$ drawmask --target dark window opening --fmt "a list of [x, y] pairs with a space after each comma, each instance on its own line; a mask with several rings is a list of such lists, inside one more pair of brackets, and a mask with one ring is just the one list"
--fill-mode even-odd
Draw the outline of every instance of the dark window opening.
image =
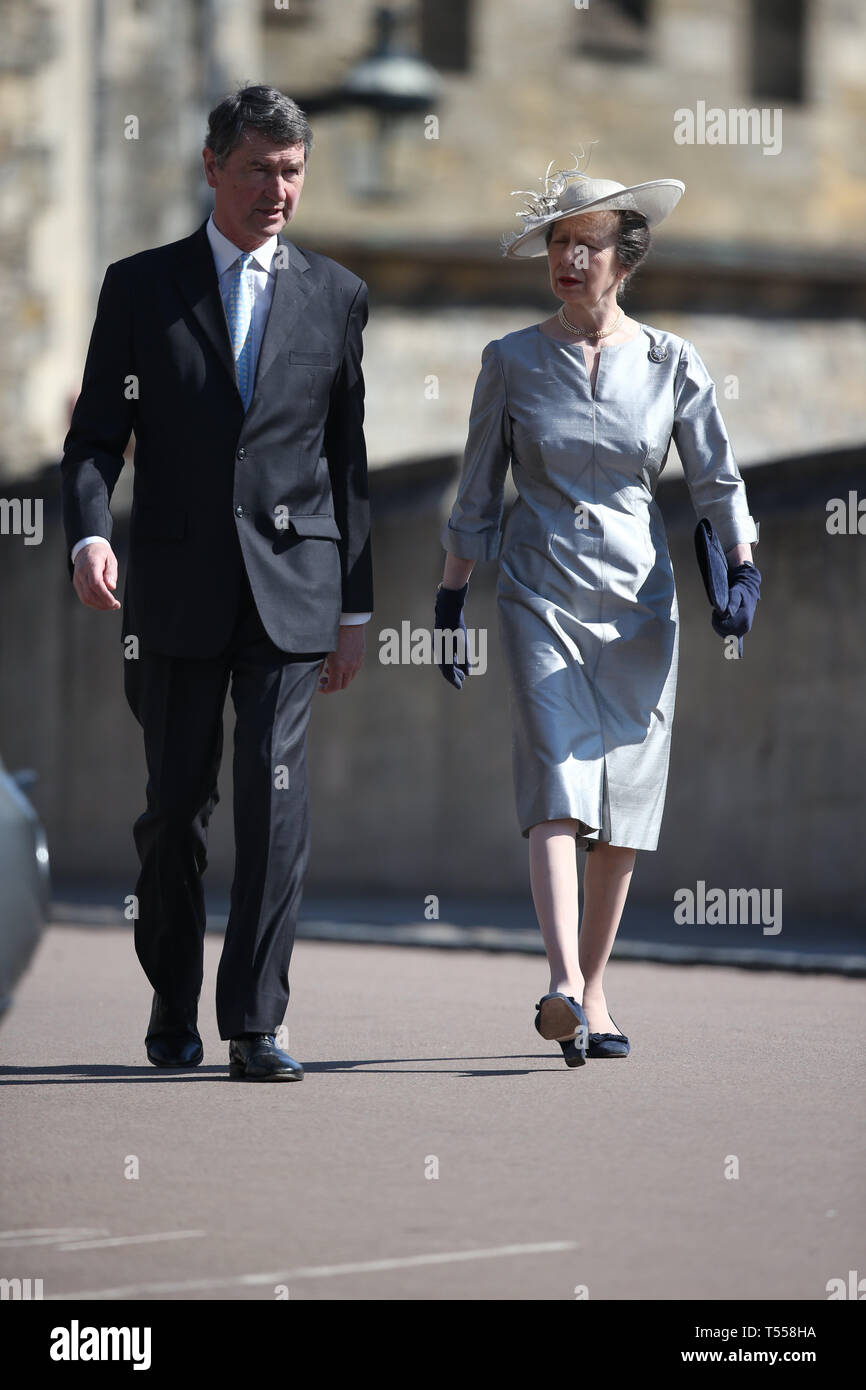
[[472, 63], [471, 42], [472, 0], [419, 0], [419, 31], [421, 56], [439, 72], [469, 72]]
[[574, 12], [577, 31], [577, 52], [579, 56], [587, 56], [604, 61], [625, 62], [645, 60], [649, 55], [651, 34], [652, 0], [590, 0], [587, 8]]
[[751, 0], [751, 92], [754, 99], [801, 102], [805, 99], [805, 37], [806, 9], [805, 0]]

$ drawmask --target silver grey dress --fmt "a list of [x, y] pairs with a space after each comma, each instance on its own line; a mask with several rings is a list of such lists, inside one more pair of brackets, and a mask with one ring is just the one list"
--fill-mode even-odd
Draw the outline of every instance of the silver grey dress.
[[[562, 818], [579, 820], [577, 844], [589, 850], [596, 840], [651, 851], [657, 847], [667, 782], [678, 660], [678, 614], [674, 580], [663, 521], [654, 493], [673, 438], [681, 459], [697, 518], [709, 517], [725, 550], [740, 542], [755, 542], [758, 536], [707, 369], [691, 342], [644, 325], [634, 340], [602, 348], [593, 393], [582, 346], [554, 341], [534, 325], [487, 344], [475, 389], [458, 495], [441, 537], [445, 550], [468, 560], [500, 560], [497, 592], [500, 634], [508, 673], [517, 815], [524, 836], [535, 823]], [[504, 486], [509, 461], [518, 497], [502, 534]]]

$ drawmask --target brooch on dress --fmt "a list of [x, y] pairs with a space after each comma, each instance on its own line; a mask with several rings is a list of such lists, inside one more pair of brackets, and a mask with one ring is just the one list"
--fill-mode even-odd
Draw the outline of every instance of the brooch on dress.
[[665, 361], [668, 355], [667, 350], [663, 345], [654, 344], [650, 349], [648, 356], [654, 362], [659, 363]]

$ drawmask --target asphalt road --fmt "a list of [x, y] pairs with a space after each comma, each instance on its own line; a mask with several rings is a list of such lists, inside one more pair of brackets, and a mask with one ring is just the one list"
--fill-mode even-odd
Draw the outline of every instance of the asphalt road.
[[127, 930], [54, 927], [48, 933], [0, 1034], [0, 1082], [3, 1088], [1, 1277], [43, 1279], [43, 1298], [378, 1300], [573, 1300], [584, 1288], [590, 1299], [827, 1299], [827, 1281], [864, 1268], [862, 1158], [863, 982], [835, 977], [615, 961], [609, 973], [608, 1004], [634, 1046], [627, 1061], [592, 1061], [574, 1071], [533, 1031], [534, 1003], [546, 987], [543, 962], [532, 956], [301, 941], [293, 959], [288, 1048], [307, 1068], [301, 1084], [261, 1085], [228, 1081], [227, 1046], [217, 1038], [212, 1001], [220, 939], [209, 933], [200, 1021], [206, 1059], [196, 1071], [167, 1074], [148, 1066], [142, 1044], [151, 999]]

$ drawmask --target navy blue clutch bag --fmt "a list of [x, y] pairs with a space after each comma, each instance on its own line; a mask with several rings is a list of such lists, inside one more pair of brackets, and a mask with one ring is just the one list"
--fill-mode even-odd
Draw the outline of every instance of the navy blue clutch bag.
[[705, 518], [700, 520], [696, 528], [694, 538], [698, 564], [708, 598], [712, 606], [720, 615], [727, 610], [729, 602], [728, 564], [726, 556], [710, 521]]
[[723, 637], [736, 636], [738, 641], [738, 656], [743, 657], [743, 635], [750, 630], [761, 588], [761, 573], [751, 561], [730, 567], [720, 542], [710, 521], [704, 518], [699, 521], [694, 537], [698, 563], [708, 598], [714, 610], [711, 619], [713, 629]]

